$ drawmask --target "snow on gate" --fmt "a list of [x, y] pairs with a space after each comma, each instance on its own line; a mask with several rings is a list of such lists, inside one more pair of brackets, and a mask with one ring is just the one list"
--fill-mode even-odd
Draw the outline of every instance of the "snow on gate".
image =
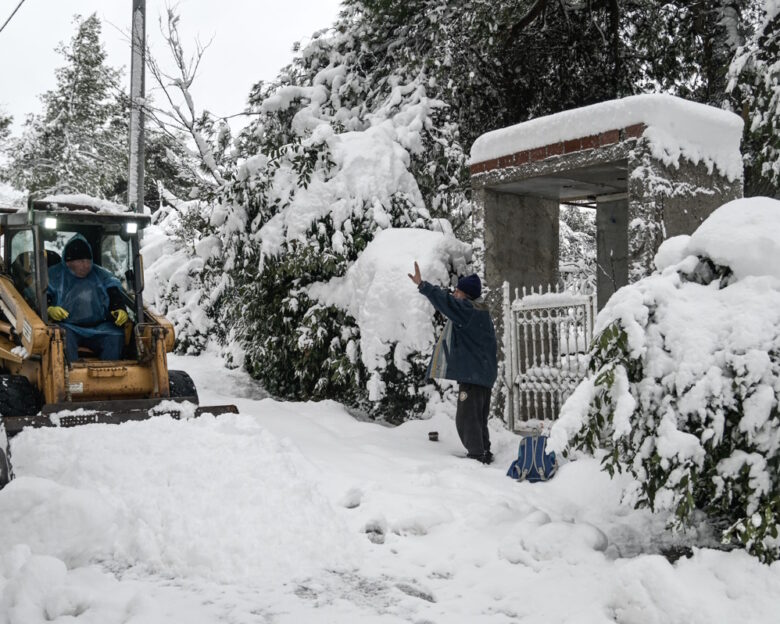
[[586, 354], [593, 337], [593, 327], [596, 310], [596, 294], [587, 290], [573, 291], [557, 286], [554, 290], [549, 284], [546, 291], [541, 287], [529, 291], [515, 289], [515, 299], [511, 300], [511, 290], [508, 282], [503, 283], [503, 299], [505, 374], [507, 397], [505, 408], [506, 421], [511, 430], [520, 431], [538, 430], [547, 426], [557, 417], [563, 403], [586, 376], [588, 363]]

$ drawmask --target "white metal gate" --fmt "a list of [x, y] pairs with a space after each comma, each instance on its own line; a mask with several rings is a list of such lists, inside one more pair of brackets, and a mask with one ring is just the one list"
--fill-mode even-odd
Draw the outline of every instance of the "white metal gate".
[[508, 393], [505, 409], [507, 422], [512, 430], [533, 429], [543, 427], [558, 416], [561, 406], [585, 376], [587, 369], [587, 350], [592, 338], [596, 300], [594, 292], [579, 293], [547, 286], [547, 291], [531, 289], [530, 293], [524, 288], [521, 293], [516, 290], [512, 302], [509, 284], [505, 282], [503, 291], [505, 376]]

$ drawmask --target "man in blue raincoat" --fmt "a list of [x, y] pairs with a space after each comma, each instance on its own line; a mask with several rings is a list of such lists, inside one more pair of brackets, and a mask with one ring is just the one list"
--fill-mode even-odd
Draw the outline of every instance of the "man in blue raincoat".
[[85, 346], [93, 350], [101, 360], [116, 360], [121, 358], [124, 341], [124, 331], [122, 327], [129, 319], [125, 310], [120, 281], [104, 268], [93, 264], [92, 250], [87, 240], [80, 234], [75, 234], [64, 247], [62, 262], [49, 268], [47, 294], [49, 318], [58, 323], [64, 329], [66, 359], [72, 363], [78, 360], [78, 346]]

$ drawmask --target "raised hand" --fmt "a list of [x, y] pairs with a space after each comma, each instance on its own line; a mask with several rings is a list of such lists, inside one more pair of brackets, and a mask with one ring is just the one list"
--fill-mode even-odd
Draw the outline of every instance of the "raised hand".
[[414, 275], [410, 274], [408, 274], [409, 278], [417, 285], [418, 285], [422, 282], [420, 270], [417, 262], [415, 261], [414, 265], [414, 269], [415, 269]]

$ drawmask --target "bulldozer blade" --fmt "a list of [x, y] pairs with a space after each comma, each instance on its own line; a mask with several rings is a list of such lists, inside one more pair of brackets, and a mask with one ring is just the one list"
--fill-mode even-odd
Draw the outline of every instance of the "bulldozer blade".
[[238, 414], [236, 405], [197, 406], [192, 402], [178, 399], [143, 399], [98, 401], [75, 403], [62, 403], [45, 405], [39, 414], [32, 416], [7, 416], [3, 417], [7, 434], [10, 438], [25, 427], [70, 427], [93, 423], [118, 424], [125, 422], [146, 420], [156, 416], [167, 415], [179, 420], [208, 414], [217, 415], [229, 413]]

